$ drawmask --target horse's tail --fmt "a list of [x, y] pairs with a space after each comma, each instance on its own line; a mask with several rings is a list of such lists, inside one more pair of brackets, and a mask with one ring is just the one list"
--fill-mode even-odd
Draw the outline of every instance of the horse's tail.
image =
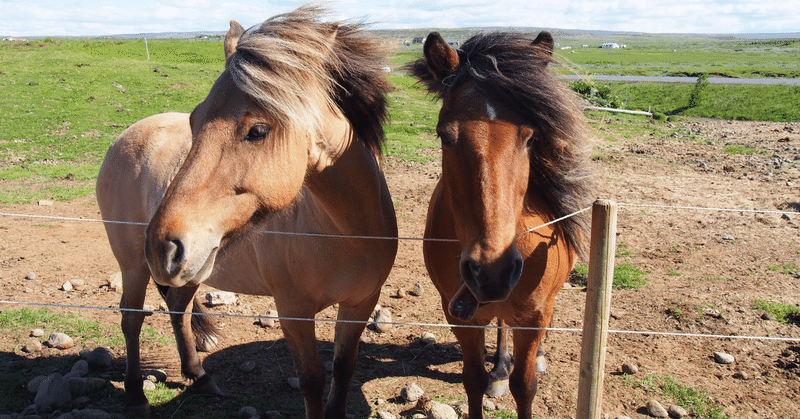
[[[192, 308], [191, 325], [192, 331], [195, 337], [195, 343], [197, 350], [204, 352], [210, 352], [217, 344], [221, 335], [221, 331], [216, 325], [211, 316], [205, 315], [209, 312], [205, 308], [200, 299], [195, 295], [193, 301]], [[173, 288], [161, 285], [157, 285], [158, 290], [162, 297], [167, 301], [167, 295]]]

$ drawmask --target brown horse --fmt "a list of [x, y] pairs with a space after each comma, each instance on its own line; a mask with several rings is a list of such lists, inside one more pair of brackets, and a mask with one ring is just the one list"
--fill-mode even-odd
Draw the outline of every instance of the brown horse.
[[[582, 244], [585, 218], [572, 218], [528, 232], [533, 228], [581, 209], [590, 201], [590, 175], [587, 166], [583, 116], [566, 85], [547, 67], [552, 60], [553, 38], [544, 31], [533, 41], [518, 34], [498, 33], [477, 35], [464, 43], [459, 51], [453, 50], [436, 32], [429, 35], [424, 46], [424, 58], [409, 65], [410, 71], [443, 100], [436, 129], [442, 143], [442, 176], [431, 197], [425, 233], [426, 238], [457, 239], [457, 242], [426, 241], [423, 247], [426, 267], [441, 296], [446, 317], [452, 325], [486, 325], [496, 317], [502, 325], [544, 329], [551, 321], [555, 297], [570, 273]], [[508, 385], [517, 405], [519, 419], [531, 417], [531, 401], [536, 393], [536, 353], [545, 331], [521, 329], [513, 331], [513, 366]], [[482, 418], [482, 399], [491, 379], [484, 365], [485, 335], [481, 328], [452, 328], [463, 350], [463, 377], [471, 419]], [[502, 361], [502, 332], [498, 359]]]
[[[307, 6], [288, 14], [277, 16], [247, 31], [234, 21], [225, 39], [226, 67], [203, 102], [190, 114], [161, 114], [142, 120], [125, 131], [110, 148], [98, 177], [97, 196], [104, 220], [150, 222], [145, 233], [143, 226], [107, 223], [106, 230], [123, 275], [122, 308], [141, 309], [151, 274], [172, 311], [187, 311], [201, 282], [228, 291], [259, 295], [273, 295], [278, 312], [284, 317], [313, 319], [317, 312], [338, 303], [338, 319], [353, 321], [336, 324], [333, 378], [327, 404], [323, 407], [325, 373], [316, 345], [314, 321], [283, 320], [281, 324], [296, 366], [308, 418], [344, 418], [350, 382], [354, 371], [360, 334], [376, 304], [397, 252], [397, 230], [394, 209], [380, 165], [387, 82], [382, 71], [382, 49], [358, 24], [322, 22], [323, 9]], [[178, 314], [171, 317], [185, 376], [193, 380], [192, 390], [214, 394], [221, 393], [202, 367], [195, 348], [209, 342], [206, 335], [195, 336], [190, 326], [198, 316]], [[143, 393], [139, 354], [139, 337], [144, 314], [124, 310], [122, 320], [128, 355], [125, 386], [135, 411], [149, 413], [149, 404]], [[321, 233], [315, 236], [274, 234], [265, 231]], [[364, 239], [351, 236], [379, 236], [385, 239]]]

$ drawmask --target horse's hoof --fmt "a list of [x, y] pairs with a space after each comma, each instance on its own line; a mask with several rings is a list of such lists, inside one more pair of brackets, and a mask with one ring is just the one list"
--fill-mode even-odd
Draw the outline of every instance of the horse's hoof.
[[540, 355], [536, 357], [535, 362], [535, 370], [537, 373], [541, 373], [546, 371], [547, 367], [547, 363], [546, 359], [544, 355]]
[[189, 389], [193, 392], [197, 394], [201, 394], [215, 396], [227, 396], [216, 384], [213, 379], [210, 375], [206, 374], [201, 377], [189, 386]]
[[211, 352], [216, 347], [218, 343], [218, 339], [214, 336], [196, 336], [196, 349], [201, 352]]
[[504, 379], [502, 380], [491, 380], [487, 389], [485, 393], [487, 396], [496, 398], [504, 395], [508, 392], [509, 388], [509, 379]]

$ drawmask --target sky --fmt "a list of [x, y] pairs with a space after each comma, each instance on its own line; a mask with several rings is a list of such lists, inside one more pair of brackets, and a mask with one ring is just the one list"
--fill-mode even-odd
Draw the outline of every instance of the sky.
[[[547, 0], [340, 0], [321, 3], [332, 10], [331, 20], [365, 19], [375, 29], [488, 27], [522, 27], [660, 33], [695, 33], [718, 34], [771, 33], [800, 32], [800, 0], [595, 0]], [[236, 19], [246, 27], [255, 25], [273, 15], [290, 11], [305, 3], [300, 1], [240, 0], [213, 1], [209, 0], [0, 0], [0, 36], [89, 36], [170, 32], [227, 31], [230, 19]]]

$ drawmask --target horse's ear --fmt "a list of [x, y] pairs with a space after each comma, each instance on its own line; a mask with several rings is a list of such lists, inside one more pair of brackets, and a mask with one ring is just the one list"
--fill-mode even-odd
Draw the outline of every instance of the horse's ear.
[[455, 50], [440, 36], [438, 32], [432, 32], [426, 39], [423, 50], [427, 65], [430, 71], [436, 80], [440, 81], [455, 71], [458, 66], [459, 62], [458, 56]]
[[230, 20], [230, 28], [226, 35], [224, 42], [224, 49], [226, 61], [236, 50], [236, 47], [239, 39], [245, 30], [243, 26], [236, 20]]
[[539, 48], [549, 56], [552, 56], [554, 48], [554, 40], [551, 34], [547, 31], [541, 31], [537, 37], [531, 44]]

